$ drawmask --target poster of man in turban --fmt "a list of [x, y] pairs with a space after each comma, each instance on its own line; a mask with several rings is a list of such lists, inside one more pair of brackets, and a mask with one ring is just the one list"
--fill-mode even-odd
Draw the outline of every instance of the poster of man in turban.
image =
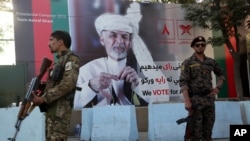
[[[70, 25], [70, 30], [73, 37], [73, 51], [77, 52], [81, 59], [82, 65], [78, 79], [77, 88], [75, 95], [75, 108], [79, 108], [97, 105], [127, 105], [132, 104], [140, 106], [145, 106], [149, 104], [161, 102], [178, 101], [183, 100], [178, 85], [180, 62], [188, 55], [191, 50], [182, 47], [189, 46], [190, 42], [195, 36], [195, 31], [190, 22], [184, 20], [183, 14], [180, 9], [180, 5], [148, 4], [116, 0], [103, 0], [105, 1], [95, 0], [93, 1], [87, 0], [85, 1], [78, 1], [69, 3]], [[114, 31], [120, 31], [128, 33], [128, 38], [130, 39], [129, 46], [125, 56], [125, 62], [119, 61], [119, 63], [112, 62], [109, 56], [113, 50], [107, 50], [106, 41], [102, 34], [112, 30], [112, 37], [120, 35]], [[131, 60], [130, 69], [123, 70]], [[122, 47], [116, 50], [121, 54]], [[177, 16], [173, 16], [174, 13], [179, 13]], [[123, 67], [119, 66], [120, 62]], [[127, 86], [127, 82], [131, 84]], [[133, 59], [126, 58], [130, 57]]]

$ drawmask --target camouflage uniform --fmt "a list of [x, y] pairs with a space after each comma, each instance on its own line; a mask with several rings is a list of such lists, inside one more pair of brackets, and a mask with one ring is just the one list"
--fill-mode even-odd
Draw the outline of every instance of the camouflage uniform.
[[196, 105], [196, 106], [192, 108], [197, 109], [195, 110], [195, 114], [193, 114], [191, 122], [189, 122], [189, 126], [191, 127], [191, 135], [190, 139], [192, 140], [205, 141], [212, 140], [211, 138], [213, 126], [215, 121], [215, 106], [214, 102], [215, 98], [213, 95], [210, 95], [212, 88], [213, 88], [212, 83], [212, 79], [211, 72], [213, 71], [217, 77], [222, 77], [224, 80], [223, 71], [219, 66], [214, 59], [204, 56], [204, 61], [202, 62], [197, 59], [194, 54], [189, 58], [185, 60], [184, 60], [181, 66], [180, 84], [181, 90], [189, 89], [188, 90], [190, 100], [193, 106]]
[[71, 113], [72, 109], [71, 100], [69, 97], [70, 95], [74, 90], [76, 83], [79, 71], [79, 58], [73, 54], [70, 50], [66, 50], [68, 51], [63, 51], [61, 56], [58, 56], [58, 60], [55, 66], [59, 65], [63, 65], [61, 72], [62, 72], [61, 76], [62, 77], [57, 80], [53, 80], [51, 76], [55, 70], [55, 68], [51, 71], [49, 76], [50, 76], [45, 88], [43, 97], [46, 103], [46, 137], [47, 141], [66, 141], [69, 129], [70, 123]]

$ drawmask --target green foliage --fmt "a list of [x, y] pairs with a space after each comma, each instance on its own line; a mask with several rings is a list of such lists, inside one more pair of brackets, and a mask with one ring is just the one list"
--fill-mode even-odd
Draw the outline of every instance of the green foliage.
[[242, 26], [243, 22], [242, 22], [250, 12], [249, 6], [248, 8], [245, 1], [245, 0], [208, 0], [201, 3], [191, 4], [185, 4], [181, 6], [186, 10], [185, 20], [186, 19], [192, 21], [194, 26], [197, 26], [202, 28], [205, 29], [216, 31], [220, 31], [221, 32], [223, 37], [216, 37], [212, 38], [209, 40], [212, 45], [221, 45], [224, 43], [229, 43], [225, 41], [227, 41], [232, 37], [239, 38], [239, 33], [238, 35], [237, 28], [241, 26]]
[[207, 43], [213, 45], [211, 46], [216, 47], [220, 46], [225, 43], [226, 39], [224, 37], [220, 36], [218, 37], [212, 37], [214, 38], [210, 37], [208, 38]]
[[[5, 38], [4, 35], [4, 33], [8, 31], [12, 32], [14, 32], [9, 30], [13, 30], [13, 26], [11, 25], [7, 25], [5, 26], [1, 26], [0, 29], [0, 53], [4, 52], [3, 51], [3, 46], [7, 43], [6, 39], [2, 39]], [[14, 12], [13, 11], [13, 9], [9, 7], [8, 8], [8, 3], [12, 3], [12, 0], [0, 0], [0, 11]]]
[[183, 5], [183, 8], [185, 8], [187, 12], [186, 11], [185, 19], [192, 21], [194, 26], [198, 26], [205, 29], [211, 29], [210, 25], [209, 21], [210, 23], [211, 14], [213, 13], [209, 12], [210, 10], [208, 6], [206, 5], [208, 4], [191, 4], [189, 5]]

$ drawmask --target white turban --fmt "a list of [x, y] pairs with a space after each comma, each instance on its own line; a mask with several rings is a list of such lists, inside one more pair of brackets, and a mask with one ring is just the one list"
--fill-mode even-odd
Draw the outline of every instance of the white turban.
[[95, 21], [95, 26], [98, 33], [100, 35], [103, 30], [117, 30], [126, 32], [131, 33], [133, 33], [133, 26], [131, 22], [127, 17], [120, 15], [113, 14], [109, 13], [105, 13], [98, 17]]

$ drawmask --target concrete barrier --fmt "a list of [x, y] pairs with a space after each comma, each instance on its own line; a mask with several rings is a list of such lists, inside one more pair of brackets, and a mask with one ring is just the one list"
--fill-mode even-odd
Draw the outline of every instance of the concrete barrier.
[[[147, 112], [149, 116], [144, 118], [134, 113], [140, 113], [139, 111], [135, 112], [135, 106], [110, 106], [89, 108], [85, 108], [81, 110], [82, 117], [80, 122], [82, 122], [81, 140], [90, 140], [94, 141], [101, 140], [103, 141], [108, 140], [110, 141], [115, 140], [125, 140], [132, 141], [138, 139], [138, 132], [137, 128], [138, 124], [137, 120], [144, 119], [144, 121], [139, 124], [143, 125], [145, 121], [148, 128], [148, 135], [149, 141], [165, 141], [169, 140], [173, 141], [183, 140], [183, 136], [185, 131], [185, 123], [178, 125], [175, 120], [188, 116], [183, 104], [184, 103], [163, 103], [161, 104], [157, 104], [149, 105]], [[216, 101], [216, 119], [213, 131], [213, 138], [229, 138], [229, 127], [233, 124], [250, 124], [250, 101]], [[45, 141], [45, 119], [44, 114], [40, 112], [39, 108], [35, 108], [31, 114], [22, 121], [21, 128], [17, 135], [16, 140], [26, 140]], [[7, 138], [13, 137], [16, 131], [15, 126], [17, 119], [17, 115], [19, 111], [19, 107], [13, 107], [9, 108], [0, 108], [0, 141], [7, 141]], [[75, 112], [78, 120], [79, 113], [80, 112]]]
[[93, 123], [93, 112], [92, 108], [83, 108], [82, 111], [82, 122], [81, 137], [80, 135], [81, 140], [85, 141], [89, 141], [91, 140], [91, 136]]
[[[28, 116], [21, 122], [20, 129], [16, 137], [16, 141], [45, 141], [45, 118], [42, 112], [41, 114], [39, 108], [35, 108], [29, 116]], [[17, 116], [19, 111], [19, 107], [13, 107], [9, 108], [1, 108], [0, 111], [0, 141], [7, 141], [9, 137], [10, 138], [13, 138], [16, 131], [15, 125], [17, 120]]]
[[[149, 121], [148, 130], [148, 137], [149, 141], [182, 141], [184, 135], [186, 123], [179, 125], [176, 124], [176, 120], [182, 117], [188, 116], [186, 110], [184, 110], [184, 106], [183, 103], [166, 103], [164, 104], [157, 104], [149, 105], [148, 116]], [[239, 102], [221, 101], [217, 101], [215, 102], [216, 106], [216, 117], [215, 124], [213, 129], [213, 133], [212, 137], [215, 138], [229, 138], [229, 133], [230, 125], [235, 124], [243, 124], [242, 120], [241, 107], [241, 103]]]
[[175, 121], [179, 119], [187, 116], [187, 112], [184, 110], [184, 106], [183, 103], [163, 103], [161, 104], [153, 104], [148, 106], [148, 121], [148, 137], [149, 141], [183, 141], [184, 134], [186, 123], [185, 123], [178, 125]]
[[[88, 108], [84, 108], [82, 111], [82, 124], [81, 139], [86, 141], [91, 139], [91, 141], [115, 141], [119, 140], [128, 141], [135, 141], [139, 139], [138, 132], [135, 111], [135, 107], [133, 106], [104, 106], [100, 107], [93, 107], [92, 110]], [[91, 137], [89, 136], [91, 133]], [[91, 115], [92, 112], [92, 117]], [[83, 136], [85, 135], [86, 137]]]
[[242, 106], [241, 104], [242, 107], [241, 109], [243, 109], [241, 111], [243, 119], [243, 124], [248, 124], [249, 126], [250, 122], [250, 101], [241, 101]]
[[212, 137], [215, 138], [229, 138], [230, 134], [230, 125], [237, 124], [243, 124], [242, 120], [241, 107], [241, 103], [237, 101], [217, 101], [215, 102], [216, 106], [216, 117], [214, 126], [213, 130], [213, 134]]

